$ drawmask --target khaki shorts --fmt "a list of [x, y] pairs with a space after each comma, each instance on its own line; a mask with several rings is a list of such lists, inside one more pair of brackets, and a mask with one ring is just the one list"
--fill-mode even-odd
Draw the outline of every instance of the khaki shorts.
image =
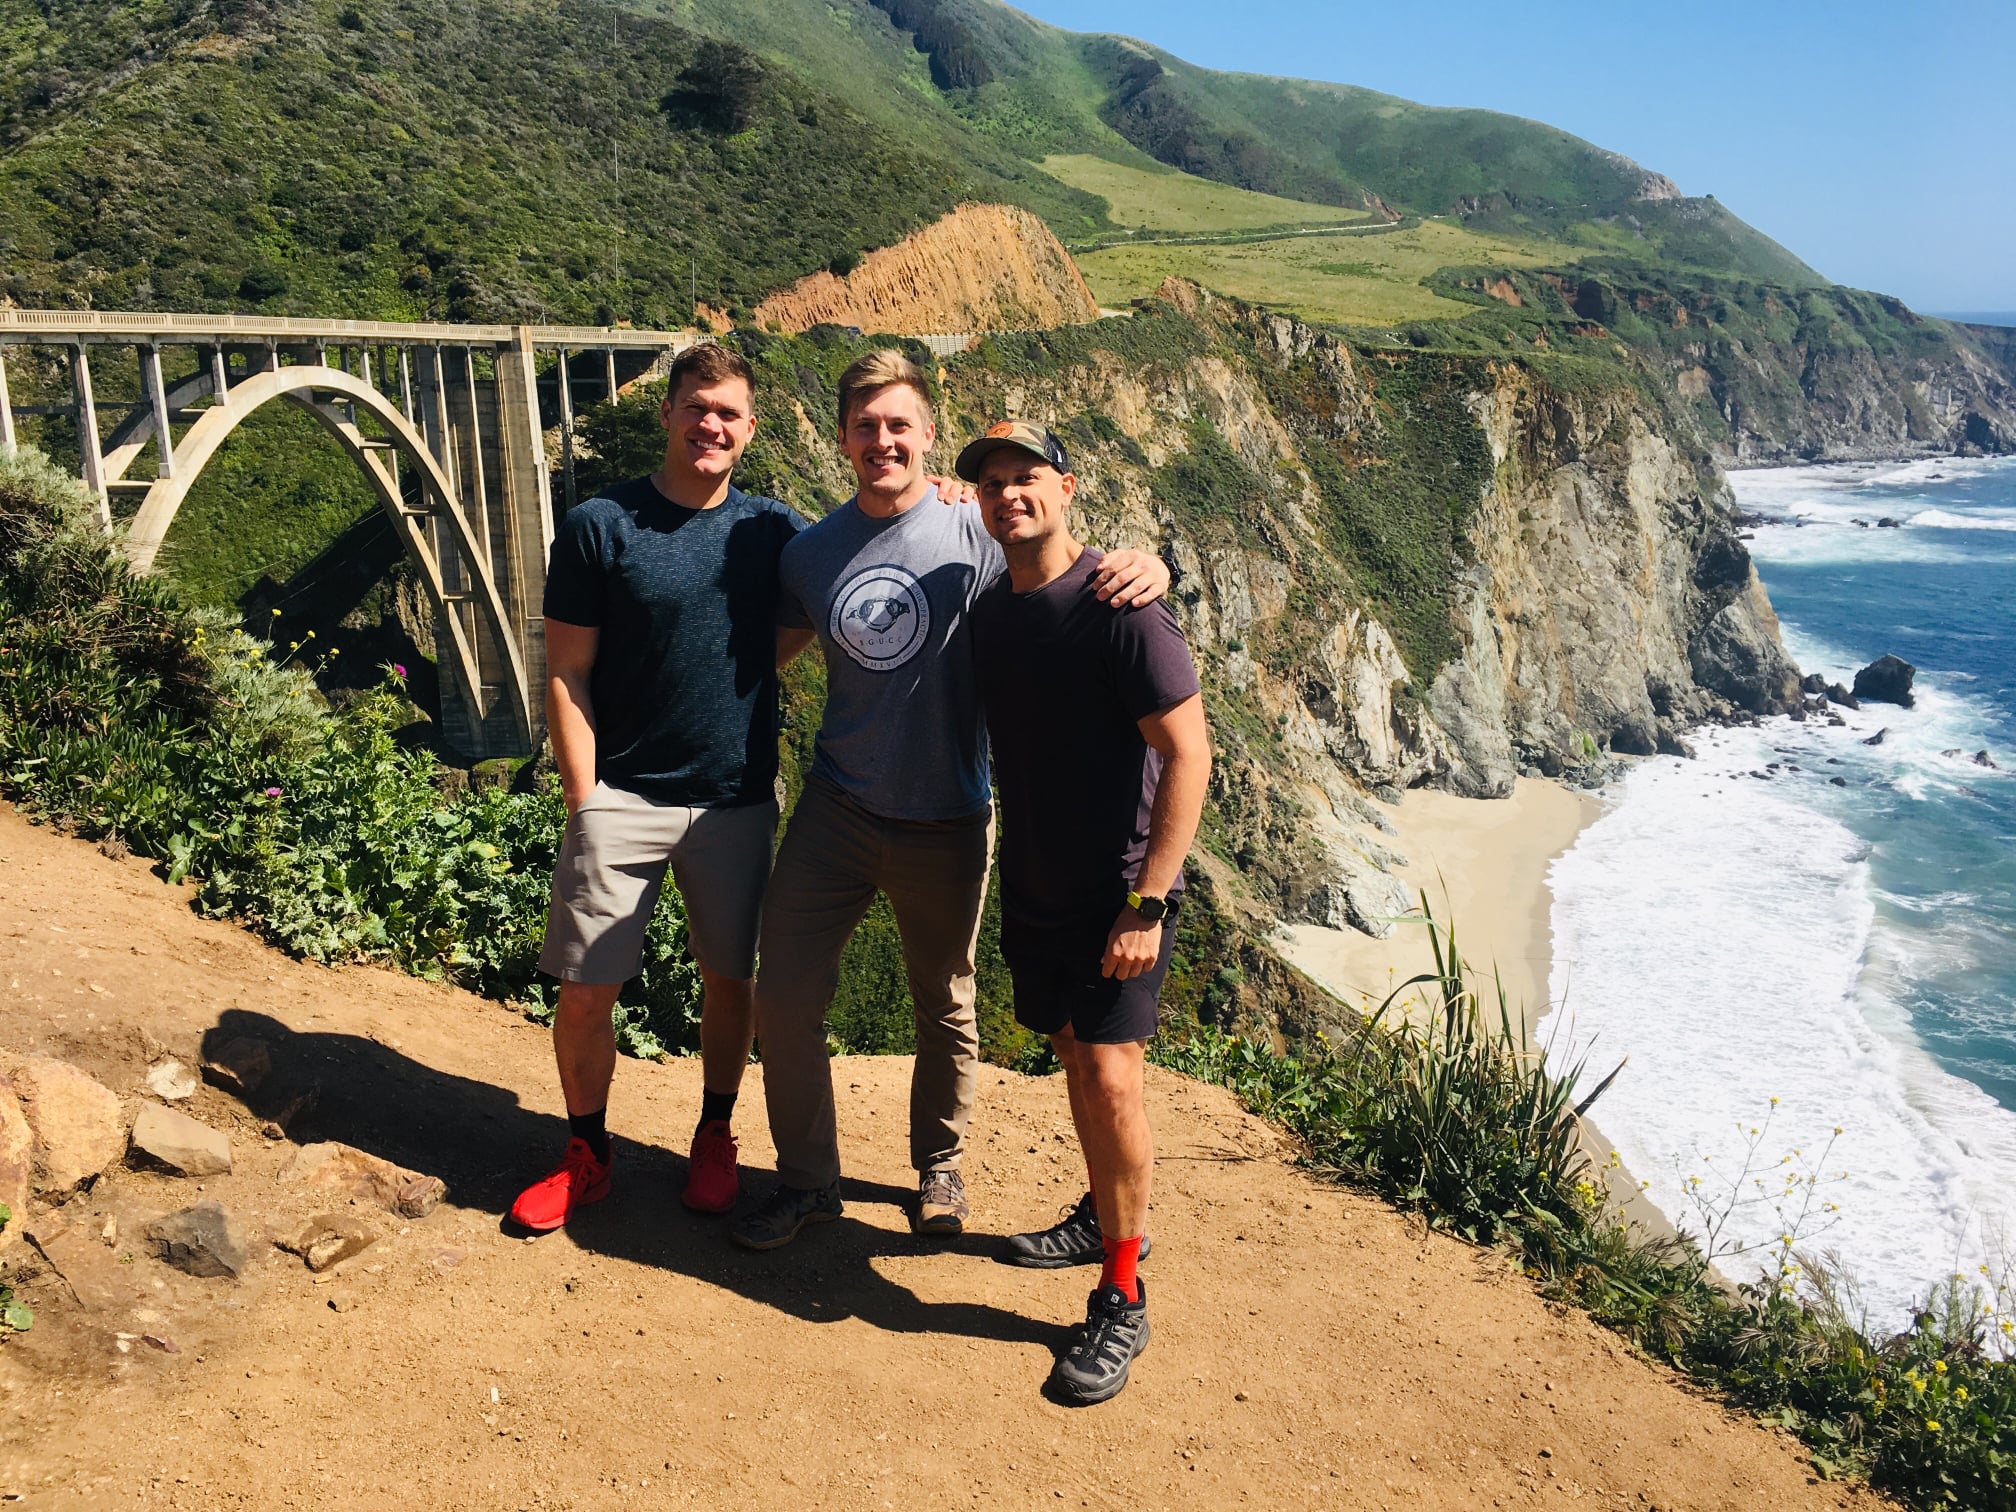
[[540, 970], [563, 980], [601, 984], [621, 983], [639, 974], [647, 929], [669, 865], [686, 909], [689, 945], [696, 962], [714, 975], [743, 981], [753, 977], [763, 893], [769, 876], [778, 812], [775, 802], [725, 808], [694, 808], [661, 803], [599, 782], [568, 822], [557, 863]]

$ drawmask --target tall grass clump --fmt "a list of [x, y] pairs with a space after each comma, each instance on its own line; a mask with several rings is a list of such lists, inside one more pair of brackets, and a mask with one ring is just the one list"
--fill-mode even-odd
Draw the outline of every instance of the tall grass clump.
[[[90, 498], [36, 451], [0, 459], [0, 789], [49, 822], [163, 860], [170, 877], [194, 879], [203, 911], [244, 918], [282, 948], [319, 961], [377, 960], [525, 1004], [536, 1016], [551, 1015], [550, 991], [535, 975], [551, 869], [565, 817], [555, 782], [529, 792], [452, 789], [432, 754], [402, 744], [395, 733], [415, 717], [396, 666], [365, 696], [337, 711], [323, 703], [297, 643], [282, 654], [217, 613], [187, 609], [163, 582], [131, 572], [120, 549], [89, 521]], [[685, 949], [684, 908], [669, 885], [649, 931], [644, 975], [627, 986], [616, 1013], [621, 1044], [637, 1055], [696, 1045], [699, 981]]]
[[[1498, 981], [1480, 979], [1424, 903], [1420, 923], [1430, 932], [1434, 969], [1403, 984], [1343, 1037], [1312, 1056], [1289, 1057], [1264, 1044], [1204, 1027], [1156, 1042], [1151, 1053], [1161, 1065], [1224, 1086], [1300, 1139], [1308, 1166], [1369, 1188], [1437, 1227], [1506, 1250], [1551, 1299], [1580, 1306], [1651, 1354], [1802, 1437], [1822, 1475], [1861, 1475], [1915, 1509], [2016, 1509], [2016, 1270], [1952, 1277], [1929, 1289], [1909, 1328], [1893, 1335], [1872, 1332], [1838, 1263], [1807, 1253], [1801, 1241], [1815, 1204], [1798, 1205], [1758, 1280], [1737, 1287], [1715, 1273], [1712, 1254], [1690, 1237], [1650, 1236], [1630, 1226], [1609, 1201], [1603, 1172], [1586, 1152], [1580, 1120], [1623, 1067], [1582, 1095], [1583, 1064], [1552, 1075]], [[1719, 1226], [1711, 1212], [1700, 1226], [1711, 1244]]]

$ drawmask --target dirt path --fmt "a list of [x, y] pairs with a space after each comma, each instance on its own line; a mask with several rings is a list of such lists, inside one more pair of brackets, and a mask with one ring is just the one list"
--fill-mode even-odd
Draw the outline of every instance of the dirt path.
[[[50, 1242], [79, 1296], [45, 1268], [22, 1283], [40, 1321], [0, 1348], [0, 1493], [10, 1505], [183, 1507], [1176, 1506], [1759, 1508], [1877, 1507], [1812, 1480], [1791, 1442], [1695, 1397], [1581, 1317], [1554, 1315], [1501, 1259], [1420, 1231], [1372, 1200], [1314, 1183], [1283, 1162], [1276, 1138], [1223, 1094], [1158, 1072], [1150, 1091], [1161, 1150], [1149, 1277], [1157, 1335], [1124, 1397], [1089, 1412], [1051, 1406], [1038, 1390], [1091, 1278], [1001, 1267], [984, 1235], [941, 1249], [910, 1237], [900, 1204], [911, 1188], [902, 1142], [907, 1061], [857, 1058], [838, 1062], [849, 1216], [770, 1256], [743, 1255], [674, 1199], [698, 1091], [697, 1063], [621, 1066], [612, 1120], [619, 1147], [618, 1193], [571, 1232], [526, 1242], [498, 1223], [520, 1179], [551, 1157], [564, 1137], [544, 1034], [491, 1003], [375, 970], [331, 971], [286, 960], [233, 927], [200, 920], [138, 861], [109, 859], [0, 810], [0, 1047], [63, 1055], [135, 1101], [148, 1060], [166, 1048], [188, 1058], [219, 1023], [276, 1039], [275, 1075], [252, 1109], [207, 1085], [185, 1107], [233, 1136], [235, 1171], [200, 1182], [116, 1167], [64, 1211], [71, 1227]], [[269, 1242], [302, 1212], [299, 1192], [272, 1179], [297, 1141], [340, 1139], [447, 1179], [450, 1200], [321, 1279]], [[1082, 1186], [1059, 1083], [986, 1071], [968, 1171], [979, 1227], [993, 1235], [1045, 1221]], [[134, 1241], [149, 1217], [210, 1197], [237, 1216], [256, 1256], [242, 1281], [192, 1279], [150, 1260]], [[760, 1188], [771, 1162], [752, 1076], [743, 1155]], [[278, 1141], [259, 1132], [279, 1104], [313, 1088], [317, 1097]]]

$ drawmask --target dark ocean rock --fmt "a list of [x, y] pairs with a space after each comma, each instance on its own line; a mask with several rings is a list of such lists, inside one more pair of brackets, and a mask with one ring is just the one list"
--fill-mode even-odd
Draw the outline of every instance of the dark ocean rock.
[[1975, 752], [1971, 759], [1976, 765], [1993, 770], [1999, 769], [1986, 749]]
[[1878, 528], [1901, 528], [1901, 521], [1893, 517], [1885, 517], [1878, 518], [1877, 524]]
[[1860, 742], [1866, 746], [1877, 746], [1884, 743], [1888, 733], [1887, 727], [1879, 730], [1876, 734]]
[[1610, 749], [1617, 753], [1636, 756], [1649, 756], [1657, 754], [1659, 749], [1656, 730], [1652, 722], [1640, 716], [1627, 716], [1613, 731], [1610, 738]]
[[1835, 776], [1828, 779], [1830, 784], [1839, 787], [1846, 787], [1848, 784], [1846, 778], [1839, 776]]
[[1826, 695], [1831, 702], [1846, 708], [1860, 710], [1860, 702], [1848, 688], [1838, 682], [1827, 685]]
[[1828, 687], [1824, 676], [1814, 672], [1802, 678], [1800, 685], [1802, 692], [1811, 695], [1824, 694]]
[[1893, 654], [1886, 654], [1857, 672], [1852, 689], [1853, 695], [1859, 699], [1892, 703], [1908, 708], [1913, 707], [1915, 701], [1911, 690], [1916, 667]]

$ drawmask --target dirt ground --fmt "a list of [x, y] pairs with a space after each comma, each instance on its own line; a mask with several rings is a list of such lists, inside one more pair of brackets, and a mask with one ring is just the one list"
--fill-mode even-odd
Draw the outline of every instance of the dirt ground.
[[[752, 1257], [675, 1200], [699, 1092], [698, 1063], [622, 1064], [610, 1117], [618, 1148], [617, 1191], [569, 1231], [527, 1241], [500, 1223], [517, 1186], [551, 1162], [566, 1133], [544, 1033], [495, 1004], [372, 969], [334, 971], [289, 960], [232, 926], [201, 920], [139, 860], [109, 858], [0, 809], [0, 1047], [69, 1058], [138, 1106], [147, 1064], [165, 1049], [193, 1063], [205, 1034], [255, 1033], [276, 1042], [274, 1077], [249, 1106], [207, 1084], [182, 1106], [232, 1136], [235, 1170], [203, 1181], [118, 1166], [37, 1229], [62, 1274], [11, 1248], [37, 1325], [0, 1345], [0, 1503], [36, 1506], [527, 1508], [714, 1505], [1464, 1508], [1875, 1509], [1877, 1499], [1816, 1482], [1792, 1441], [1703, 1400], [1582, 1317], [1551, 1311], [1501, 1258], [1425, 1232], [1371, 1199], [1316, 1182], [1289, 1165], [1282, 1142], [1223, 1093], [1156, 1072], [1149, 1091], [1160, 1151], [1148, 1279], [1155, 1340], [1117, 1401], [1084, 1411], [1052, 1405], [1039, 1389], [1093, 1276], [1012, 1269], [993, 1260], [997, 1235], [1046, 1222], [1083, 1187], [1061, 1083], [986, 1070], [967, 1170], [977, 1233], [941, 1247], [908, 1234], [904, 1059], [837, 1061], [848, 1215], [778, 1252]], [[315, 1204], [273, 1176], [299, 1142], [338, 1139], [446, 1179], [450, 1198], [422, 1221], [377, 1217], [384, 1237], [325, 1277], [274, 1246]], [[231, 1211], [255, 1256], [241, 1281], [192, 1279], [151, 1259], [137, 1239], [151, 1217], [208, 1198]], [[739, 1124], [749, 1193], [771, 1180], [758, 1073], [751, 1071]], [[260, 1131], [309, 1093], [280, 1138]]]

